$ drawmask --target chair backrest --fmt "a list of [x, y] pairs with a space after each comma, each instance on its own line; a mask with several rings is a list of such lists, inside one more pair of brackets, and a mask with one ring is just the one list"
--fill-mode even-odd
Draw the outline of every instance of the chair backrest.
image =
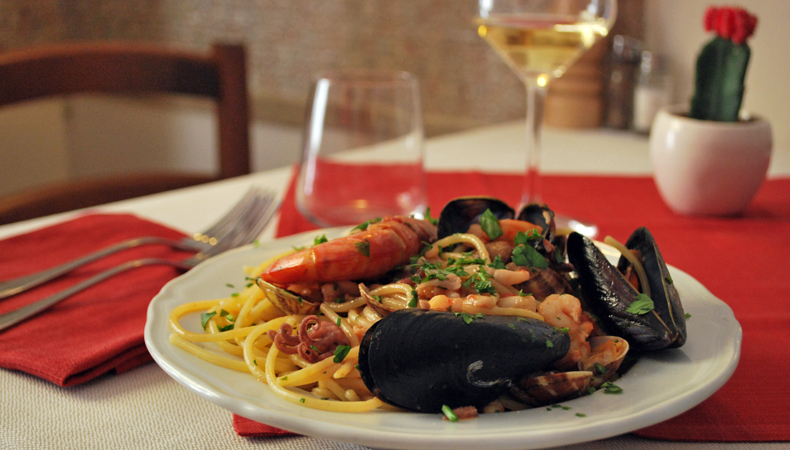
[[59, 183], [0, 198], [0, 224], [76, 209], [225, 178], [248, 174], [250, 170], [249, 145], [249, 121], [245, 50], [241, 44], [215, 44], [209, 54], [181, 51], [144, 43], [105, 43], [64, 44], [0, 53], [0, 107], [28, 100], [81, 93], [100, 93], [118, 95], [149, 93], [173, 93], [207, 97], [215, 100], [218, 126], [219, 172], [218, 176], [201, 176], [192, 174], [136, 175], [125, 177], [116, 175], [103, 179]]

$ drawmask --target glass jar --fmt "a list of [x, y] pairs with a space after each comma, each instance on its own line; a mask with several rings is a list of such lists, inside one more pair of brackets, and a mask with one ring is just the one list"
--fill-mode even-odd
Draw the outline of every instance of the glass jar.
[[659, 109], [670, 104], [672, 97], [672, 84], [665, 59], [648, 51], [644, 51], [641, 58], [640, 69], [636, 83], [633, 100], [633, 127], [635, 131], [645, 134], [649, 133], [655, 116]]

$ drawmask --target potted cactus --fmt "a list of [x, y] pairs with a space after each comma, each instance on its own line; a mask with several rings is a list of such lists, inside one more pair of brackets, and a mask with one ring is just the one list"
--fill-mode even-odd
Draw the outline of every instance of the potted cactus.
[[703, 22], [706, 31], [716, 34], [702, 49], [697, 60], [695, 78], [695, 91], [689, 105], [670, 106], [657, 113], [650, 137], [650, 149], [656, 184], [663, 199], [673, 211], [685, 214], [716, 215], [735, 215], [743, 213], [764, 180], [769, 165], [772, 147], [772, 137], [770, 125], [766, 120], [741, 110], [745, 87], [746, 74], [751, 52], [746, 40], [755, 32], [757, 18], [741, 8], [723, 7], [711, 7], [706, 11]]

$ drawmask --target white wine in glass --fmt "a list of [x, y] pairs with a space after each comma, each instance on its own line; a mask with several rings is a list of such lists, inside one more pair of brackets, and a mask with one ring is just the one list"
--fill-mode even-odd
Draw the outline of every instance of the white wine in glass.
[[[526, 169], [521, 204], [541, 202], [540, 183], [541, 126], [543, 113], [543, 103], [550, 81], [563, 75], [571, 65], [599, 40], [607, 35], [613, 24], [616, 14], [616, 0], [479, 0], [478, 35], [488, 42], [497, 53], [519, 77], [525, 85], [527, 93], [527, 116]], [[597, 231], [594, 226], [558, 216], [557, 221], [560, 226], [564, 224], [586, 235], [594, 235]]]

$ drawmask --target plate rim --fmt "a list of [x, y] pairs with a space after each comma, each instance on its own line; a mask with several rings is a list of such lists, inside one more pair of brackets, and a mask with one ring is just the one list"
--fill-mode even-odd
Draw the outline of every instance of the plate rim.
[[[423, 432], [379, 429], [373, 430], [355, 425], [353, 420], [340, 424], [302, 417], [297, 418], [278, 416], [278, 411], [255, 404], [250, 401], [217, 391], [209, 382], [168, 358], [166, 351], [155, 337], [155, 323], [161, 323], [162, 319], [157, 310], [170, 294], [176, 293], [186, 283], [220, 261], [231, 260], [248, 252], [274, 252], [277, 247], [309, 244], [316, 235], [325, 234], [331, 238], [342, 235], [349, 227], [339, 227], [309, 231], [258, 244], [252, 244], [228, 251], [205, 262], [188, 272], [168, 282], [152, 300], [149, 305], [144, 335], [145, 344], [156, 363], [172, 378], [190, 391], [219, 406], [241, 416], [300, 434], [375, 447], [413, 449], [429, 446], [436, 448], [478, 448], [482, 445], [492, 445], [492, 437], [498, 448], [542, 448], [559, 445], [566, 445], [606, 438], [629, 432], [661, 422], [689, 410], [709, 397], [725, 384], [736, 368], [740, 357], [742, 330], [731, 308], [690, 275], [670, 265], [673, 278], [704, 294], [704, 301], [737, 326], [729, 332], [733, 339], [730, 345], [722, 346], [722, 350], [731, 349], [724, 358], [719, 358], [707, 368], [714, 371], [707, 381], [694, 384], [691, 389], [659, 403], [624, 416], [593, 420], [574, 426], [553, 427], [527, 433], [520, 429], [507, 429], [477, 430], [473, 436], [461, 430], [448, 435], [443, 426], [436, 435]], [[361, 413], [330, 413], [348, 415], [350, 419]], [[556, 438], [558, 433], [565, 433], [560, 442]], [[427, 417], [435, 417], [435, 414], [422, 414]], [[166, 339], [165, 345], [175, 347]], [[367, 414], [378, 414], [382, 412], [375, 411]], [[183, 303], [197, 299], [186, 299]]]

